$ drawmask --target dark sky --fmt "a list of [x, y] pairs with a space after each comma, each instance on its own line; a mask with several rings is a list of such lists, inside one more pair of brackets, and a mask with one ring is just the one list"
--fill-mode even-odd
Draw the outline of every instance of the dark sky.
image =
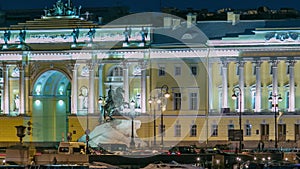
[[[294, 8], [300, 10], [299, 0], [124, 0], [77, 0], [72, 0], [74, 5], [77, 6], [82, 5], [83, 8], [88, 7], [96, 7], [111, 6], [122, 5], [129, 6], [132, 12], [148, 12], [153, 11], [158, 12], [161, 3], [163, 7], [176, 7], [180, 9], [185, 9], [191, 7], [194, 9], [209, 9], [210, 11], [214, 11], [221, 8], [246, 9], [255, 9], [261, 6], [266, 6], [272, 9], [277, 9], [289, 7], [290, 8]], [[37, 8], [42, 9], [46, 7], [50, 7], [58, 0], [0, 0], [0, 5], [1, 9], [5, 10], [12, 9], [33, 9]], [[68, 0], [63, 0], [61, 1], [65, 2]]]

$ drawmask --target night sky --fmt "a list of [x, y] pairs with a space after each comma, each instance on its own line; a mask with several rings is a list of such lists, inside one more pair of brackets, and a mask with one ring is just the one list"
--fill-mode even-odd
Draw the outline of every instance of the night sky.
[[[88, 7], [96, 7], [115, 6], [120, 5], [125, 6], [129, 6], [132, 12], [142, 12], [159, 11], [161, 3], [161, 7], [175, 7], [181, 9], [191, 8], [196, 9], [209, 9], [209, 11], [214, 11], [218, 9], [224, 8], [241, 9], [256, 9], [261, 6], [266, 6], [272, 9], [288, 8], [292, 8], [300, 10], [299, 0], [129, 0], [125, 1], [117, 0], [72, 0], [74, 5], [77, 6], [81, 5], [83, 8]], [[17, 9], [42, 9], [46, 7], [50, 7], [58, 0], [0, 0], [0, 8], [4, 10]], [[61, 1], [66, 2], [66, 0]]]

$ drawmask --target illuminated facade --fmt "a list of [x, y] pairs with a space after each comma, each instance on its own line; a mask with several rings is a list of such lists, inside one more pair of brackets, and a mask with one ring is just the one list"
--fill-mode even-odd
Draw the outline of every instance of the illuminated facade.
[[[300, 132], [300, 121], [298, 112], [300, 108], [300, 91], [296, 88], [300, 81], [299, 68], [299, 30], [291, 23], [300, 21], [244, 21], [234, 20], [228, 21], [196, 22], [193, 15], [188, 15], [187, 21], [183, 23], [177, 18], [164, 17], [164, 27], [154, 27], [149, 24], [124, 26], [120, 25], [101, 26], [76, 17], [66, 16], [62, 17], [48, 16], [0, 30], [1, 93], [0, 142], [4, 143], [17, 141], [15, 126], [22, 124], [26, 126], [29, 120], [32, 124], [31, 134], [25, 137], [26, 142], [55, 142], [67, 139], [68, 133], [72, 133], [72, 141], [76, 140], [82, 136], [87, 128], [92, 129], [104, 120], [100, 113], [102, 105], [98, 103], [99, 97], [105, 97], [110, 87], [114, 89], [121, 86], [124, 90], [124, 101], [128, 103], [133, 99], [142, 113], [136, 118], [142, 121], [141, 129], [138, 130], [138, 135], [151, 146], [162, 142], [166, 146], [177, 144], [195, 144], [208, 145], [236, 143], [228, 140], [228, 129], [239, 129], [238, 112], [242, 111], [242, 124], [244, 143], [246, 147], [256, 147], [259, 140], [263, 140], [267, 146], [272, 147], [275, 138], [274, 117], [275, 109], [267, 99], [271, 96], [280, 95], [284, 100], [278, 104], [279, 113], [277, 117], [279, 146], [297, 146]], [[161, 103], [156, 101], [162, 98], [162, 86], [167, 86], [172, 97]], [[240, 97], [235, 101], [231, 99], [233, 87], [239, 87], [241, 91]], [[148, 103], [150, 98], [157, 102]], [[161, 127], [164, 132], [161, 140]]]

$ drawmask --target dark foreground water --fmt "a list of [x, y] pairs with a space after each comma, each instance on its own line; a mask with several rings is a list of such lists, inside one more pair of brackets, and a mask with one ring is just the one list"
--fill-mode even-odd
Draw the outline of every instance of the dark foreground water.
[[[25, 165], [27, 166], [23, 165], [0, 165], [0, 169], [89, 169], [89, 166], [70, 165]], [[93, 168], [91, 167], [90, 167], [91, 169]]]

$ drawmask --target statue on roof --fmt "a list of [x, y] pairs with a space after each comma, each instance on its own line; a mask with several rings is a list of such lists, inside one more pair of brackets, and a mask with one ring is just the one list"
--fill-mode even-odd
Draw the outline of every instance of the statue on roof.
[[60, 1], [62, 0], [59, 0], [56, 2], [57, 3], [53, 5], [54, 13], [54, 15], [60, 16], [64, 14], [63, 13], [65, 9], [63, 2]]
[[76, 30], [74, 27], [72, 34], [71, 32], [71, 36], [73, 37], [73, 43], [76, 44], [77, 42], [77, 40], [79, 36], [79, 29], [77, 26]]
[[4, 41], [6, 46], [7, 44], [10, 39], [11, 34], [10, 30], [7, 31], [6, 29], [4, 32]]
[[23, 44], [25, 41], [26, 35], [26, 31], [24, 30], [20, 30], [20, 32], [18, 36], [20, 43], [21, 44]]
[[125, 38], [125, 42], [128, 43], [129, 41], [130, 36], [131, 38], [131, 28], [130, 27], [128, 28], [126, 27], [124, 32], [123, 33]]
[[95, 34], [96, 32], [95, 28], [90, 28], [89, 33], [88, 31], [87, 35], [89, 38], [89, 43], [92, 43], [94, 38], [95, 38]]
[[148, 35], [148, 31], [146, 28], [145, 30], [143, 26], [142, 29], [140, 32], [143, 44], [144, 43], [146, 42], [145, 37], [146, 39]]
[[47, 9], [47, 6], [44, 10], [45, 15], [46, 17], [57, 16], [71, 16], [80, 15], [80, 12], [81, 6], [77, 8], [74, 6], [72, 6], [70, 0], [67, 0], [69, 1], [65, 3], [61, 0], [57, 0], [57, 1], [53, 6], [51, 9]]

